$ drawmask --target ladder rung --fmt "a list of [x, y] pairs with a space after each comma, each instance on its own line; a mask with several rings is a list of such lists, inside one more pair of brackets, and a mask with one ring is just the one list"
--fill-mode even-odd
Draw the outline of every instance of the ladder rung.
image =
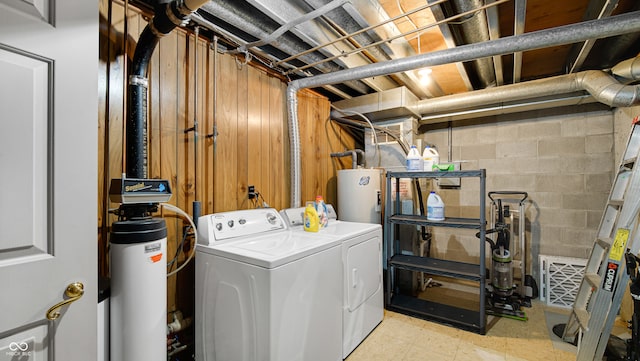
[[596, 240], [596, 244], [600, 246], [602, 249], [607, 250], [608, 250], [613, 242], [613, 239], [611, 238], [597, 238]]
[[621, 207], [623, 205], [624, 201], [625, 200], [617, 199], [610, 199], [608, 203], [613, 206], [617, 207]]
[[590, 316], [586, 309], [582, 308], [578, 308], [580, 309], [574, 309], [573, 311], [579, 324], [582, 329], [582, 330], [586, 332], [588, 328], [588, 324]]
[[595, 288], [599, 287], [601, 281], [601, 277], [598, 274], [594, 273], [585, 273], [584, 275], [585, 279], [589, 284], [591, 287], [595, 287]]
[[636, 162], [637, 158], [638, 157], [630, 157], [632, 158], [625, 159], [622, 163], [623, 167], [632, 168], [628, 165], [632, 165]]

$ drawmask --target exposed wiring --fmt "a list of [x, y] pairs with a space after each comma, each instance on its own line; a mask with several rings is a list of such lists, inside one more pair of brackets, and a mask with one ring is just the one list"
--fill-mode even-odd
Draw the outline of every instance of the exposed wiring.
[[185, 243], [190, 230], [193, 228], [190, 224], [189, 226], [185, 227], [182, 238], [181, 242], [177, 245], [176, 246], [176, 251], [173, 258], [167, 265], [168, 268], [171, 269], [173, 265], [177, 262], [181, 249], [183, 249]]
[[[400, 14], [405, 14], [404, 16], [413, 27], [414, 29], [418, 30], [418, 28], [411, 18], [407, 15], [406, 16], [406, 12], [402, 6], [400, 2], [400, 0], [396, 0], [396, 2], [397, 6], [400, 11]], [[416, 39], [417, 37], [417, 54], [421, 54], [421, 43], [420, 39], [421, 35], [421, 31], [417, 31], [419, 32], [413, 37], [406, 40]]]
[[[196, 227], [191, 217], [185, 212], [181, 209], [173, 205], [166, 203], [161, 203], [160, 206], [164, 208], [182, 216], [188, 220], [191, 226], [195, 231]], [[167, 277], [173, 276], [180, 271], [190, 262], [194, 255], [198, 239], [198, 235], [197, 230], [194, 234], [194, 239], [193, 246], [191, 252], [188, 257], [183, 263], [182, 265], [173, 271], [167, 274]]]
[[375, 145], [374, 158], [377, 156], [378, 162], [377, 166], [380, 167], [381, 165], [381, 153], [379, 149], [379, 144], [376, 129], [368, 117], [361, 113], [353, 111], [348, 111], [338, 108], [331, 104], [331, 108], [341, 113], [348, 115], [355, 115], [365, 120], [371, 129], [373, 137], [373, 140]]
[[269, 205], [260, 193], [256, 191], [252, 193], [252, 197], [250, 198], [251, 202], [251, 206], [254, 208], [267, 208], [271, 207]]
[[252, 53], [246, 51], [242, 54], [244, 54], [244, 61], [240, 61], [238, 56], [234, 57], [236, 64], [238, 69], [241, 70], [243, 66], [249, 63], [253, 58], [253, 57]]
[[457, 21], [449, 21], [448, 24], [457, 25], [462, 25], [472, 20], [475, 16], [479, 14], [483, 10], [478, 10], [473, 13], [461, 18], [463, 20]]

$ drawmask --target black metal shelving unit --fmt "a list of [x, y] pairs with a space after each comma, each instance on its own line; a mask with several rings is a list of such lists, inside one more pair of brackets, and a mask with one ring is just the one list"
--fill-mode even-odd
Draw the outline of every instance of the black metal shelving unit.
[[[439, 172], [388, 172], [386, 178], [386, 202], [384, 239], [386, 254], [386, 262], [385, 305], [387, 309], [417, 317], [434, 321], [481, 334], [486, 334], [486, 316], [485, 309], [486, 285], [485, 242], [478, 241], [479, 247], [479, 263], [475, 264], [404, 254], [400, 252], [398, 233], [398, 225], [404, 224], [420, 226], [445, 227], [475, 230], [479, 232], [480, 240], [484, 240], [486, 232], [485, 205], [485, 193], [486, 173], [484, 169], [479, 170]], [[434, 179], [439, 178], [463, 178], [474, 177], [479, 179], [479, 218], [447, 218], [443, 221], [432, 221], [421, 215], [401, 214], [401, 202], [392, 203], [392, 192], [395, 192], [395, 199], [400, 200], [400, 179], [406, 178], [414, 180], [420, 178]], [[477, 310], [470, 310], [443, 303], [439, 303], [400, 293], [396, 285], [395, 272], [400, 269], [419, 272], [427, 274], [477, 282], [479, 288], [478, 305]], [[392, 190], [392, 181], [395, 177], [397, 186]]]

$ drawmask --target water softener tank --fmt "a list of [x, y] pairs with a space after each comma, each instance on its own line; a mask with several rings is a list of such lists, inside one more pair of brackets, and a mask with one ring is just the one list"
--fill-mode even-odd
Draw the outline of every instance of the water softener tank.
[[167, 233], [165, 220], [157, 218], [147, 218], [113, 222], [110, 243], [111, 294], [110, 305], [110, 354], [112, 360], [125, 361], [154, 360], [166, 360], [166, 315], [167, 311], [166, 294], [167, 290], [166, 283], [166, 249]]
[[381, 223], [381, 200], [380, 185], [381, 169], [344, 169], [338, 171], [338, 183], [337, 187], [338, 199], [337, 215], [339, 220], [346, 221], [370, 223]]

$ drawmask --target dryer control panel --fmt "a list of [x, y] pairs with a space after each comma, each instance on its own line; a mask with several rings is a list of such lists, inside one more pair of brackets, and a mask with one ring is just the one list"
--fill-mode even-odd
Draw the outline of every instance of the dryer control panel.
[[198, 220], [198, 244], [210, 245], [240, 237], [244, 237], [272, 231], [277, 231], [287, 229], [287, 226], [280, 214], [274, 208], [258, 208], [260, 209], [241, 210], [217, 213], [201, 216]]

